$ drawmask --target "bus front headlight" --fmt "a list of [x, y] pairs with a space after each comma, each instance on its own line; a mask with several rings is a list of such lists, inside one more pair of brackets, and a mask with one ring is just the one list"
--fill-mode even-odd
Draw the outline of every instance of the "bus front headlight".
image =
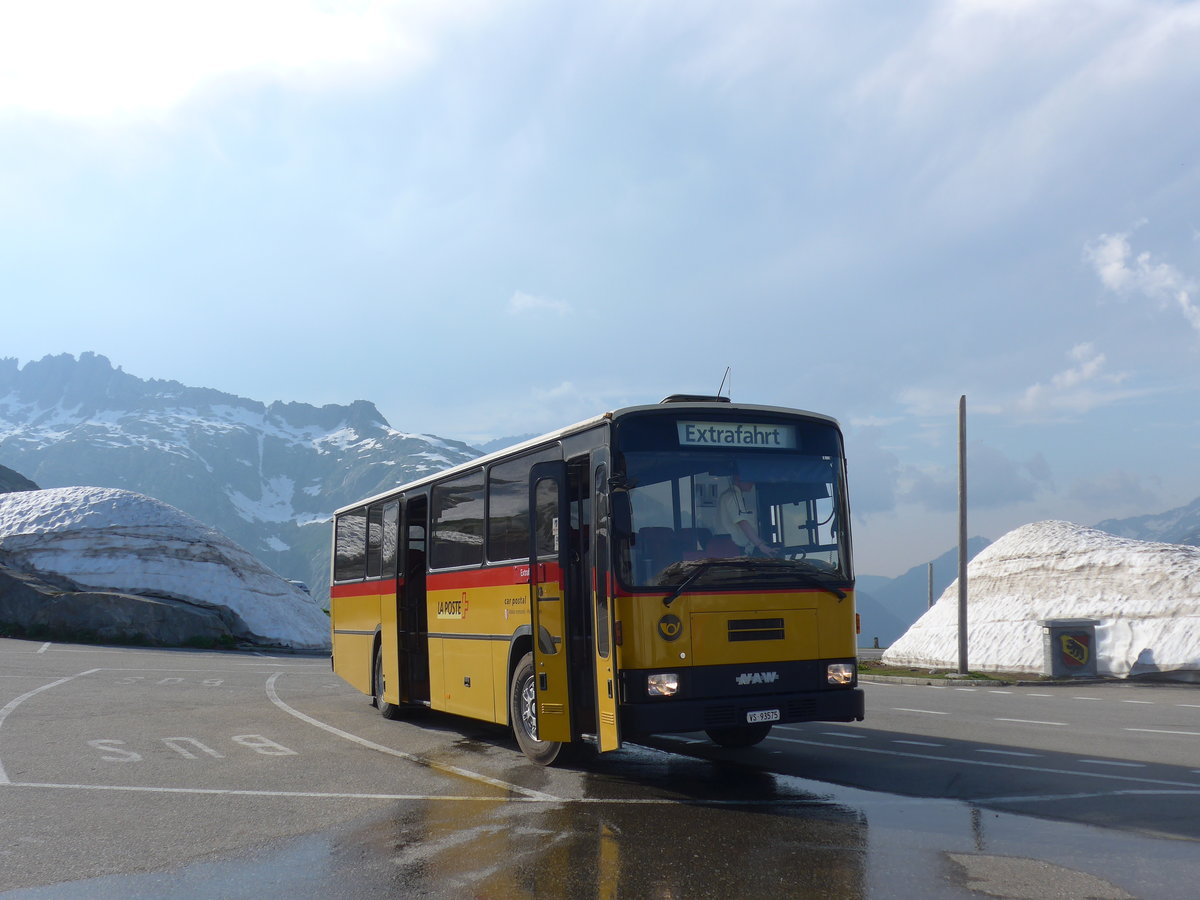
[[855, 664], [851, 663], [835, 663], [827, 665], [827, 682], [832, 685], [848, 685], [853, 683], [855, 671]]
[[679, 677], [677, 673], [653, 673], [648, 675], [647, 682], [647, 691], [649, 696], [669, 697], [674, 695], [678, 692], [679, 684]]

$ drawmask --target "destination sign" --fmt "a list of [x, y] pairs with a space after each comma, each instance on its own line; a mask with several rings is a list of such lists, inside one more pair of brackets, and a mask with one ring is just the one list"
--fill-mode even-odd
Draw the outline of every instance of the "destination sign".
[[679, 442], [681, 446], [704, 447], [723, 447], [753, 449], [796, 449], [796, 426], [777, 424], [683, 421], [677, 422]]

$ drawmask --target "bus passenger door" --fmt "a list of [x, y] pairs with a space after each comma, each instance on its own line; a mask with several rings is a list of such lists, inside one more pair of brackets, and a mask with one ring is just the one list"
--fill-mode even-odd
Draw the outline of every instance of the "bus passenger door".
[[570, 582], [570, 517], [566, 465], [562, 460], [534, 464], [530, 476], [530, 508], [532, 515], [530, 573], [530, 604], [534, 662], [538, 741], [569, 742], [572, 738], [570, 699], [570, 671], [567, 611], [567, 592]]
[[426, 496], [416, 496], [405, 503], [400, 550], [400, 586], [398, 600], [398, 631], [401, 666], [401, 679], [404, 689], [403, 699], [410, 703], [427, 703], [430, 699], [426, 580], [426, 546], [428, 502]]
[[595, 675], [595, 695], [598, 748], [601, 752], [619, 749], [621, 745], [617, 712], [615, 650], [609, 554], [609, 515], [607, 469], [604, 456], [597, 454], [592, 458], [600, 460], [594, 469], [594, 490], [592, 539], [593, 543], [591, 583], [592, 612], [594, 616], [592, 649]]

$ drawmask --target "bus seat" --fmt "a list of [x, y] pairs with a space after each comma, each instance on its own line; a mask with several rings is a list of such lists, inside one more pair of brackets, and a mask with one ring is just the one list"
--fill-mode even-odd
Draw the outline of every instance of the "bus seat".
[[678, 534], [683, 546], [685, 554], [692, 551], [702, 551], [707, 545], [712, 536], [711, 530], [706, 528], [683, 528], [679, 530]]
[[636, 547], [639, 558], [645, 560], [652, 560], [660, 565], [664, 565], [673, 560], [678, 559], [679, 553], [678, 537], [673, 528], [658, 526], [648, 526], [639, 529]]
[[712, 537], [707, 543], [705, 553], [708, 558], [730, 558], [744, 555], [744, 552], [728, 534], [720, 534]]

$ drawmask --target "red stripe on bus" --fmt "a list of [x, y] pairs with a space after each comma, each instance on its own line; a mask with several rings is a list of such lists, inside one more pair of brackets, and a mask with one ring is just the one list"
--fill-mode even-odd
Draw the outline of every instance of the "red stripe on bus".
[[330, 596], [334, 598], [343, 598], [369, 596], [384, 594], [396, 594], [397, 579], [385, 579], [331, 585]]
[[427, 589], [432, 590], [448, 590], [506, 586], [529, 583], [529, 564], [522, 564], [447, 572], [432, 572], [427, 575]]

